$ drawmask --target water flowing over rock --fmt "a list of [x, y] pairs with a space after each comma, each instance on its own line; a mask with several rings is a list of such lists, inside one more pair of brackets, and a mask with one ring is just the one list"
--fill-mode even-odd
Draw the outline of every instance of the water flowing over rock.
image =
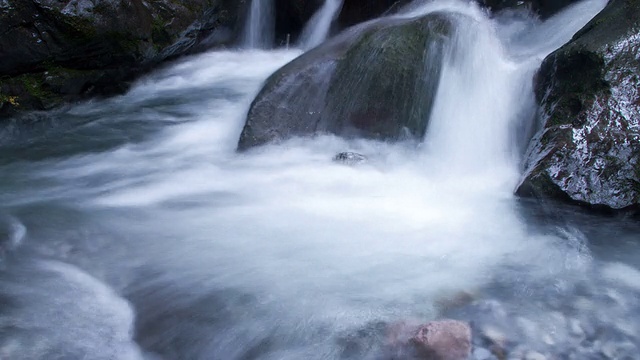
[[110, 94], [121, 92], [128, 87], [127, 81], [162, 61], [186, 54], [204, 50], [215, 45], [231, 43], [234, 39], [234, 28], [242, 8], [241, 4], [228, 0], [211, 1], [193, 0], [181, 2], [128, 0], [119, 2], [78, 0], [64, 1], [7, 0], [0, 2], [0, 117], [18, 110], [49, 109], [64, 102], [95, 95]]
[[630, 1], [612, 0], [606, 8], [575, 36], [572, 41], [546, 58], [537, 77], [536, 94], [541, 107], [541, 128], [532, 141], [527, 156], [524, 176], [517, 190], [518, 195], [550, 197], [607, 209], [637, 208], [640, 200], [640, 78], [640, 4]]
[[570, 4], [577, 2], [577, 0], [479, 0], [477, 1], [493, 11], [499, 11], [507, 9], [527, 9], [536, 13], [540, 14], [541, 17], [546, 18], [556, 13]]
[[397, 139], [410, 136], [421, 138], [424, 134], [435, 91], [437, 87], [444, 46], [453, 27], [451, 17], [441, 13], [433, 13], [422, 17], [410, 19], [388, 18], [360, 26], [309, 52], [287, 65], [270, 77], [252, 104], [247, 117], [247, 121], [240, 138], [239, 149], [243, 150], [251, 147], [296, 136], [304, 136], [323, 133], [381, 139]]
[[299, 43], [303, 49], [310, 49], [320, 44], [326, 39], [329, 33], [331, 25], [336, 16], [339, 12], [342, 6], [342, 0], [326, 0], [324, 5], [320, 9], [310, 20], [303, 31]]

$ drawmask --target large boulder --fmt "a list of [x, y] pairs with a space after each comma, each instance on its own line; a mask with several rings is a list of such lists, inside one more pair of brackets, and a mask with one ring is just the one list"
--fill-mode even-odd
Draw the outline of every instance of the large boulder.
[[216, 45], [227, 44], [233, 42], [239, 15], [245, 7], [244, 1], [226, 0], [188, 0], [179, 2], [164, 0], [145, 1], [137, 0], [0, 0], [0, 110], [0, 116], [9, 114], [16, 110], [47, 109], [66, 101], [93, 95], [119, 92], [126, 88], [127, 81], [159, 62]]
[[539, 132], [533, 138], [526, 159], [524, 176], [517, 190], [517, 195], [549, 197], [585, 204], [596, 208], [615, 209], [637, 208], [640, 200], [640, 1], [612, 0], [601, 13], [575, 35], [572, 41], [547, 57], [543, 63], [536, 80], [536, 96], [541, 108]]
[[305, 136], [321, 133], [389, 140], [405, 137], [423, 138], [437, 86], [444, 49], [453, 27], [453, 15], [434, 13], [418, 18], [408, 19], [386, 18], [364, 24], [345, 33], [296, 59], [272, 75], [251, 105], [239, 143], [239, 150], [295, 136]]

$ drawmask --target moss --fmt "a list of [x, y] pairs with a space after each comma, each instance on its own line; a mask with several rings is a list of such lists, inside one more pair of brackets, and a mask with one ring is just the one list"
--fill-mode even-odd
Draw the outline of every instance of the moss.
[[66, 40], [76, 43], [83, 43], [92, 39], [97, 35], [97, 31], [91, 19], [85, 18], [78, 16], [67, 15], [55, 9], [43, 7], [42, 10], [45, 15], [53, 20], [61, 30], [60, 34], [65, 36]]
[[4, 107], [5, 106], [10, 106], [16, 108], [20, 106], [19, 100], [20, 102], [20, 100], [19, 96], [10, 95], [0, 92], [0, 108]]
[[173, 40], [171, 36], [166, 29], [166, 24], [164, 20], [158, 17], [153, 20], [152, 27], [151, 37], [153, 44], [157, 51], [159, 51], [163, 48], [171, 44]]
[[450, 32], [450, 23], [447, 17], [435, 14], [407, 23], [377, 30], [365, 35], [353, 46], [348, 50], [340, 61], [328, 92], [328, 113], [335, 117], [337, 126], [347, 129], [353, 128], [375, 138], [397, 138], [403, 136], [403, 127], [416, 137], [422, 137], [426, 129], [426, 124], [438, 78], [437, 74], [430, 74], [428, 57], [436, 59], [442, 56], [442, 40]]

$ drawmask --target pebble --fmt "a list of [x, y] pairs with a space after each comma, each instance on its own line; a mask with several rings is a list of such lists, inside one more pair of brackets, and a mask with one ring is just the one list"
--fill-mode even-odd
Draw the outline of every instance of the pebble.
[[484, 326], [480, 331], [484, 339], [492, 345], [502, 348], [506, 347], [508, 340], [508, 338], [503, 332], [496, 328], [491, 326]]
[[361, 154], [353, 152], [342, 152], [337, 154], [333, 157], [333, 161], [341, 163], [348, 165], [357, 165], [363, 163], [367, 161], [367, 157]]

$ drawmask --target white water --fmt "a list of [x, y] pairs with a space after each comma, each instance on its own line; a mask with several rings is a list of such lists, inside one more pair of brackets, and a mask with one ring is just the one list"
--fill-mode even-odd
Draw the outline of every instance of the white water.
[[303, 30], [299, 43], [299, 47], [303, 49], [310, 49], [317, 46], [323, 42], [328, 36], [332, 23], [338, 15], [342, 5], [342, 0], [325, 0], [325, 2], [321, 8], [315, 13]]
[[275, 39], [275, 17], [273, 0], [251, 0], [251, 4], [248, 17], [245, 26], [244, 32], [243, 47], [251, 49], [268, 49], [273, 47]]
[[[377, 321], [426, 320], [439, 316], [438, 305], [465, 292], [480, 295], [483, 287], [499, 278], [519, 283], [537, 280], [554, 285], [583, 278], [592, 261], [582, 237], [534, 232], [520, 217], [511, 191], [517, 175], [512, 129], [531, 115], [531, 73], [548, 50], [558, 46], [606, 4], [604, 0], [587, 1], [542, 24], [532, 20], [490, 20], [476, 8], [462, 2], [440, 0], [420, 10], [420, 14], [443, 9], [457, 14], [459, 26], [445, 63], [427, 138], [422, 147], [323, 136], [312, 139], [295, 139], [237, 155], [235, 148], [248, 106], [266, 77], [301, 53], [297, 51], [216, 52], [190, 58], [139, 82], [129, 94], [115, 99], [81, 105], [64, 114], [66, 120], [83, 119], [75, 128], [32, 141], [22, 158], [0, 165], [3, 178], [0, 199], [3, 211], [14, 213], [26, 230], [21, 262], [13, 273], [49, 272], [37, 281], [0, 276], [0, 287], [10, 287], [28, 307], [0, 315], [0, 324], [18, 324], [19, 330], [0, 342], [0, 355], [14, 359], [24, 353], [24, 332], [59, 341], [63, 348], [34, 348], [32, 358], [51, 358], [60, 352], [92, 348], [86, 358], [110, 358], [115, 347], [132, 356], [137, 354], [127, 333], [133, 319], [118, 294], [134, 304], [139, 346], [163, 358], [222, 359], [313, 359], [342, 358], [338, 339]], [[98, 298], [101, 331], [114, 337], [81, 342], [76, 334], [85, 330], [90, 295]], [[337, 152], [351, 149], [369, 156], [370, 163], [356, 167], [343, 166], [330, 161]], [[52, 304], [76, 330], [63, 332], [45, 315]], [[72, 263], [92, 275], [75, 275], [75, 268], [39, 265], [42, 257]], [[49, 278], [72, 284], [57, 294]], [[552, 45], [546, 33], [561, 34]], [[77, 307], [79, 323], [70, 322]], [[95, 285], [103, 280], [112, 290]]]

